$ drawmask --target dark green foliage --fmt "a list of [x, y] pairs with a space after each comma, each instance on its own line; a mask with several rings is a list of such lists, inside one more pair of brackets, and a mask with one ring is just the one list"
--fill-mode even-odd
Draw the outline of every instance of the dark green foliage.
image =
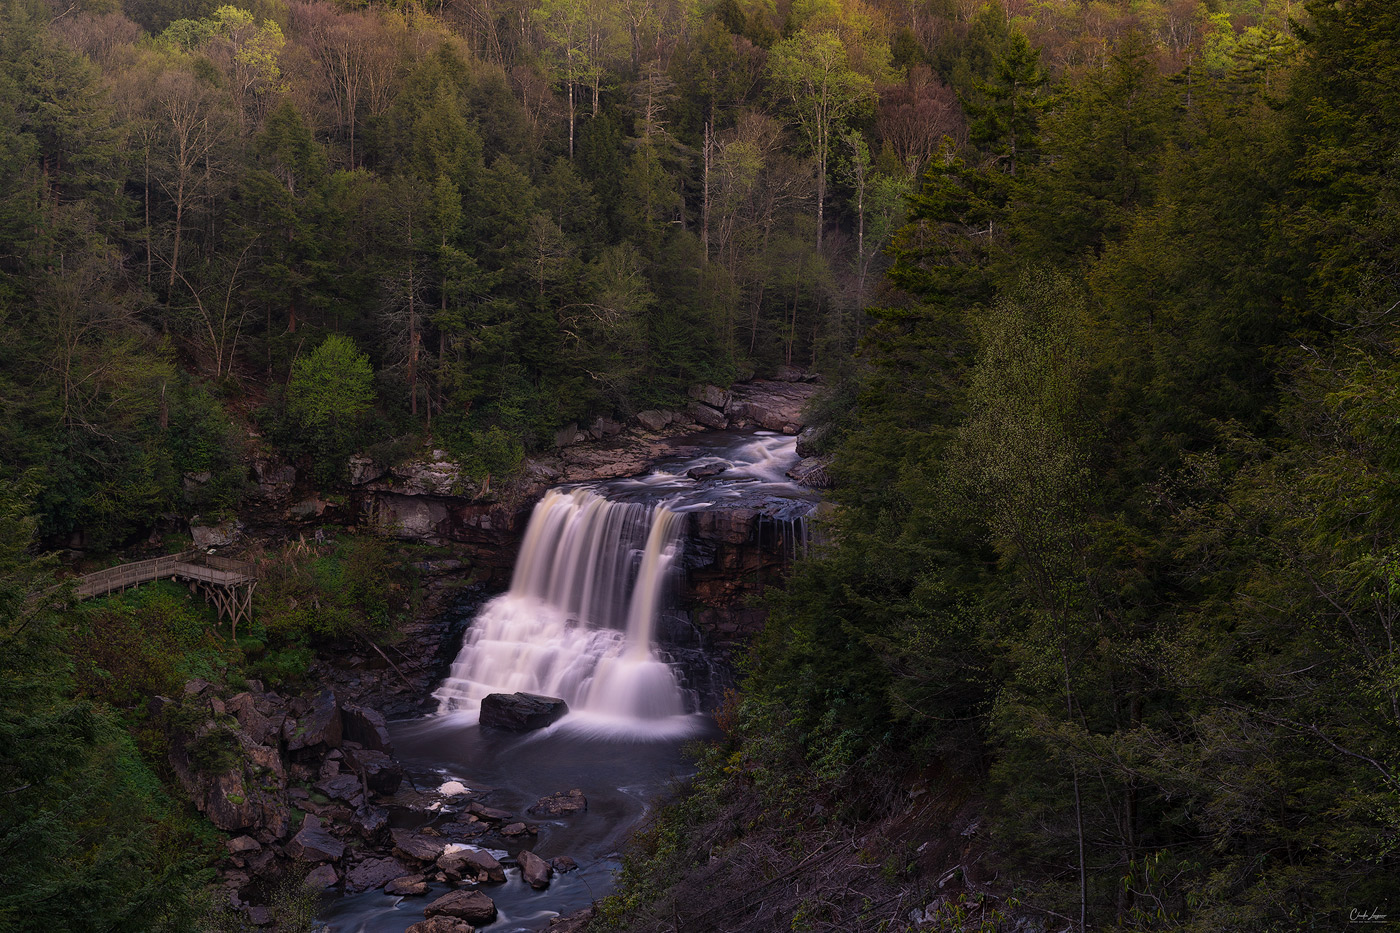
[[[785, 815], [784, 839], [827, 818], [787, 808], [773, 788], [825, 774], [802, 792], [816, 798], [890, 759], [979, 774], [1002, 879], [1013, 879], [1026, 903], [1095, 930], [1296, 931], [1343, 924], [1362, 902], [1388, 903], [1397, 887], [1400, 705], [1395, 692], [1396, 496], [1393, 188], [1397, 92], [1384, 50], [1400, 25], [1392, 3], [1309, 3], [1302, 59], [1289, 58], [1289, 43], [1239, 41], [1209, 75], [1162, 76], [1141, 37], [1127, 33], [1097, 67], [1067, 82], [1035, 132], [1011, 133], [1014, 94], [1033, 59], [991, 5], [965, 36], [939, 50], [940, 67], [965, 85], [974, 146], [936, 158], [894, 244], [891, 280], [905, 292], [877, 311], [862, 346], [853, 406], [834, 415], [832, 545], [798, 566], [752, 655], [738, 722], [759, 723], [702, 768], [700, 791], [644, 841], [625, 888], [661, 902], [702, 888], [709, 856], [740, 839], [753, 849], [780, 836], [758, 822], [724, 825], [728, 795], [751, 792]], [[708, 854], [687, 847], [687, 833], [707, 839]], [[754, 777], [750, 759], [782, 775]], [[630, 916], [663, 922], [636, 903]]]
[[0, 504], [0, 885], [0, 923], [6, 930], [145, 931], [189, 929], [197, 883], [203, 881], [200, 859], [187, 857], [194, 846], [187, 825], [110, 711], [103, 706], [71, 695], [59, 621], [64, 610], [62, 596], [49, 588], [47, 562], [29, 555], [34, 526], [22, 488], [7, 485]]

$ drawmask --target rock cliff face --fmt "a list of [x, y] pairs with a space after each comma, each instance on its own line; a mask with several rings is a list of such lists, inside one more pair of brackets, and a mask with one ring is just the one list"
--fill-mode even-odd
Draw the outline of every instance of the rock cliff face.
[[725, 654], [752, 638], [761, 628], [767, 616], [764, 610], [747, 605], [767, 587], [780, 583], [801, 548], [802, 529], [797, 523], [773, 518], [756, 509], [728, 509], [693, 513], [686, 550], [686, 584], [680, 598], [707, 644]]
[[[805, 408], [816, 387], [806, 382], [757, 380], [727, 389], [704, 385], [691, 390], [692, 401], [684, 411], [642, 411], [629, 426], [600, 417], [585, 429], [571, 425], [557, 434], [555, 448], [527, 461], [520, 477], [495, 488], [467, 480], [443, 451], [389, 469], [360, 456], [351, 460], [352, 506], [370, 522], [402, 538], [455, 545], [489, 576], [479, 581], [494, 589], [506, 587], [534, 502], [552, 486], [637, 476], [647, 471], [653, 463], [684, 448], [686, 436], [711, 429], [764, 429], [796, 435], [803, 429]], [[722, 518], [700, 519], [694, 533], [698, 553], [715, 553], [714, 576], [700, 575], [701, 585], [688, 597], [709, 609], [727, 611], [749, 593], [773, 580], [783, 561], [759, 556], [762, 547], [787, 547], [777, 532], [762, 530], [763, 516], [754, 510], [738, 509]], [[744, 578], [734, 577], [734, 586], [721, 587], [717, 581], [729, 572]]]

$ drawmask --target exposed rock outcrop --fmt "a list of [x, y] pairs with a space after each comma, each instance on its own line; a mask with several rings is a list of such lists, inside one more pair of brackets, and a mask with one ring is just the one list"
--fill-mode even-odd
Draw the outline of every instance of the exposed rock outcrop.
[[337, 861], [343, 856], [345, 847], [342, 843], [323, 828], [319, 819], [311, 814], [306, 814], [301, 830], [286, 844], [286, 851], [289, 856], [297, 860], [314, 863]]

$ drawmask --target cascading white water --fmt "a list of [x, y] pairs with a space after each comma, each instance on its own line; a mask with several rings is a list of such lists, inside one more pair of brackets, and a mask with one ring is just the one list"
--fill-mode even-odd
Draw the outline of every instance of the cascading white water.
[[614, 501], [583, 489], [549, 491], [533, 510], [509, 591], [483, 606], [449, 675], [436, 693], [442, 711], [476, 711], [487, 694], [523, 692], [562, 697], [573, 711], [650, 730], [665, 720], [686, 715], [685, 693], [670, 666], [658, 657], [652, 644], [655, 621], [680, 556], [685, 516], [660, 506]]

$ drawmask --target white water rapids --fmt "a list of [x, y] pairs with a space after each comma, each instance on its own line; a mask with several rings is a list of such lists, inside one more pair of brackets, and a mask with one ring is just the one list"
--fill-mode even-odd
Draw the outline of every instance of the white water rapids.
[[[486, 603], [475, 620], [448, 676], [435, 693], [441, 712], [478, 718], [482, 699], [490, 694], [522, 692], [564, 698], [571, 711], [559, 728], [650, 738], [686, 734], [700, 726], [696, 699], [655, 647], [655, 625], [679, 574], [688, 513], [757, 493], [801, 493], [782, 474], [796, 459], [791, 438], [761, 436], [750, 439], [727, 457], [708, 456], [680, 461], [645, 478], [620, 480], [606, 486], [553, 489], [534, 507], [508, 592]], [[687, 469], [722, 464], [723, 476], [703, 483], [686, 477]], [[797, 499], [796, 506], [807, 510], [811, 504]]]
[[479, 711], [481, 699], [491, 693], [524, 692], [565, 698], [577, 723], [611, 731], [642, 727], [649, 734], [688, 728], [687, 699], [672, 669], [656, 653], [652, 643], [654, 622], [680, 555], [685, 515], [658, 505], [611, 501], [588, 489], [550, 490], [534, 509], [509, 591], [486, 605], [474, 623], [450, 674], [437, 691], [441, 711]]

